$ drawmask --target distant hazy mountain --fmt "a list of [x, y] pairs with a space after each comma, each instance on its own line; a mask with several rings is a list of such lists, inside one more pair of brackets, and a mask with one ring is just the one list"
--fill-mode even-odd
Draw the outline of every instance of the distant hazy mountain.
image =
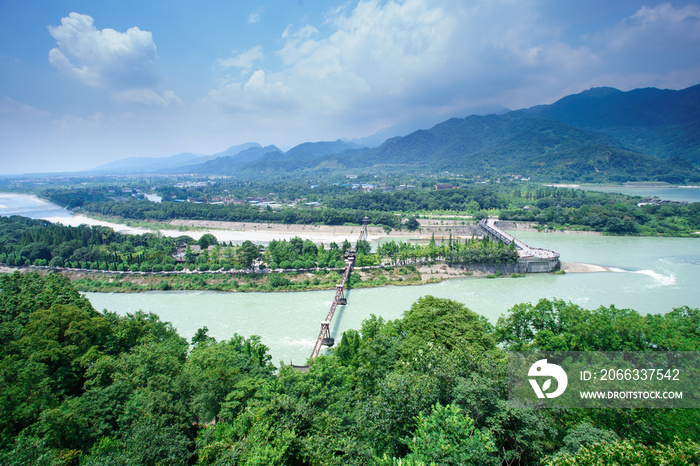
[[252, 147], [241, 152], [234, 156], [219, 157], [202, 164], [185, 168], [193, 173], [231, 175], [246, 172], [260, 173], [271, 170], [276, 171], [283, 167], [287, 170], [294, 170], [316, 165], [318, 160], [328, 155], [340, 153], [346, 150], [361, 148], [356, 144], [343, 141], [306, 142], [294, 147], [285, 153], [274, 145], [263, 147]]
[[262, 148], [260, 144], [254, 142], [250, 142], [244, 144], [232, 146], [224, 151], [212, 155], [213, 158], [231, 156], [235, 156], [241, 153], [250, 149], [257, 149]]
[[260, 147], [258, 143], [247, 143], [241, 145], [233, 146], [220, 153], [210, 155], [206, 155], [190, 153], [182, 153], [166, 157], [131, 157], [115, 161], [98, 167], [89, 172], [94, 173], [123, 174], [146, 173], [153, 173], [162, 172], [169, 173], [185, 167], [198, 165], [218, 157], [229, 156], [236, 155], [243, 151], [251, 148]]
[[339, 153], [349, 149], [358, 149], [364, 146], [351, 142], [338, 140], [331, 142], [317, 142], [313, 143], [309, 142], [298, 145], [289, 150], [285, 153], [286, 157], [304, 160], [313, 159], [328, 155]]
[[152, 173], [205, 161], [208, 157], [200, 154], [186, 153], [181, 153], [173, 156], [159, 158], [153, 157], [131, 157], [114, 161], [100, 166], [89, 172], [116, 174], [135, 173]]
[[201, 174], [209, 174], [230, 175], [235, 174], [241, 171], [242, 167], [253, 163], [265, 155], [272, 153], [274, 154], [281, 153], [280, 149], [273, 145], [263, 147], [257, 145], [241, 151], [233, 155], [222, 156], [198, 165], [186, 167], [189, 172]]
[[353, 143], [339, 140], [340, 141], [327, 142], [303, 143], [294, 147], [285, 153], [267, 153], [254, 162], [242, 167], [242, 170], [256, 173], [273, 171], [274, 172], [282, 170], [289, 171], [318, 167], [319, 163], [327, 157], [342, 153], [348, 151], [364, 149], [363, 147]]
[[575, 95], [567, 96], [552, 104], [533, 107], [523, 111], [535, 116], [560, 121], [580, 128], [597, 131], [612, 136], [628, 148], [661, 158], [681, 157], [696, 164], [700, 164], [700, 84], [683, 90], [662, 90], [654, 88], [637, 89], [625, 92], [612, 88], [594, 88]]

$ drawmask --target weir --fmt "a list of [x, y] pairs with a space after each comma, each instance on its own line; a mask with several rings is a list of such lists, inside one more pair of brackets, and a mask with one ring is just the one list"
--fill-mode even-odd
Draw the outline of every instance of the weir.
[[531, 247], [497, 227], [495, 218], [489, 218], [480, 221], [478, 225], [483, 235], [487, 236], [493, 240], [502, 242], [507, 245], [513, 244], [519, 256], [517, 267], [519, 273], [553, 272], [559, 270], [561, 266], [560, 261], [560, 254], [552, 250]]
[[[336, 293], [325, 320], [321, 321], [320, 331], [310, 356], [309, 355], [310, 362], [306, 365], [297, 365], [291, 364], [294, 368], [300, 371], [305, 372], [309, 369], [314, 360], [318, 355], [323, 346], [334, 346], [334, 341], [330, 332], [330, 325], [336, 309], [340, 305], [347, 305], [347, 299], [344, 292], [349, 277], [353, 269], [357, 252], [356, 249], [352, 247], [345, 252], [345, 261], [346, 267], [340, 283], [336, 285]], [[367, 229], [370, 219], [365, 216], [362, 220], [362, 227], [358, 238], [358, 242], [367, 239]]]

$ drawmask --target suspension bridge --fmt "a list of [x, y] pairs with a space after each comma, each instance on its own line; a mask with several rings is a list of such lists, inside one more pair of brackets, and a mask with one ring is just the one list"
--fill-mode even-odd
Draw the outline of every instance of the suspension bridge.
[[[330, 332], [330, 325], [336, 310], [338, 306], [343, 306], [347, 304], [347, 299], [345, 295], [345, 290], [347, 287], [347, 281], [351, 273], [354, 266], [357, 253], [356, 248], [352, 247], [345, 252], [344, 261], [346, 265], [341, 281], [336, 286], [336, 294], [325, 319], [320, 322], [320, 330], [309, 359], [309, 364], [305, 365], [297, 365], [291, 364], [295, 369], [306, 372], [320, 352], [323, 346], [334, 346], [334, 340]], [[366, 240], [368, 236], [367, 229], [370, 219], [365, 216], [362, 220], [362, 226], [358, 241]]]

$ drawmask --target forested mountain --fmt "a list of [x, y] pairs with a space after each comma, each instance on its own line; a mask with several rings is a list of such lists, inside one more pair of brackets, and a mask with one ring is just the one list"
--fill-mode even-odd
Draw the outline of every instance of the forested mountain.
[[346, 150], [361, 148], [356, 144], [339, 140], [331, 142], [317, 142], [313, 143], [307, 142], [294, 147], [285, 153], [273, 145], [262, 147], [252, 147], [237, 154], [220, 157], [200, 165], [185, 167], [186, 170], [197, 173], [227, 175], [248, 171], [259, 173], [266, 170], [278, 170], [280, 166], [293, 170], [304, 167], [315, 166], [317, 161], [325, 156], [342, 152]]
[[[519, 175], [539, 180], [591, 182], [658, 181], [684, 183], [700, 181], [700, 172], [690, 164], [700, 164], [700, 84], [681, 91], [642, 89], [624, 92], [611, 88], [596, 88], [564, 98], [552, 104], [496, 115], [472, 115], [465, 118], [453, 118], [427, 129], [419, 130], [402, 137], [395, 137], [370, 150], [346, 141], [303, 143], [285, 152], [272, 145], [263, 147], [255, 143], [234, 147], [203, 163], [182, 164], [179, 156], [163, 159], [171, 172], [228, 175], [287, 175], [291, 172], [329, 170], [337, 172], [352, 169], [379, 169], [392, 171], [457, 172], [490, 176]], [[116, 162], [110, 166], [118, 170], [122, 165]]]
[[453, 118], [428, 129], [416, 131], [406, 136], [391, 138], [374, 149], [353, 149], [339, 144], [322, 146], [326, 151], [305, 152], [316, 145], [304, 143], [297, 148], [304, 156], [292, 155], [296, 148], [285, 154], [268, 155], [238, 167], [243, 173], [285, 173], [302, 170], [380, 169], [394, 171], [412, 171], [417, 169], [428, 172], [450, 171], [491, 176], [510, 174], [550, 181], [602, 182], [647, 181], [664, 181], [672, 183], [700, 182], [700, 173], [691, 165], [700, 161], [700, 85], [681, 91], [646, 89], [624, 92], [610, 88], [597, 88], [562, 99], [554, 104], [535, 107], [500, 115], [472, 115], [465, 118]]
[[552, 181], [619, 182], [633, 180], [656, 180], [678, 183], [700, 180], [700, 175], [689, 163], [677, 159], [662, 161], [648, 155], [631, 151], [611, 136], [578, 128], [561, 122], [534, 117], [522, 112], [512, 112], [506, 115], [470, 116], [462, 119], [454, 118], [426, 130], [420, 130], [403, 137], [392, 138], [375, 149], [351, 150], [314, 160], [301, 162], [281, 157], [272, 164], [262, 166], [260, 160], [244, 168], [259, 172], [264, 169], [286, 171], [319, 168], [351, 169], [366, 168], [412, 171], [445, 171], [492, 175], [512, 174]]
[[629, 148], [660, 158], [681, 157], [695, 164], [700, 163], [700, 84], [683, 90], [664, 90], [653, 88], [637, 89], [625, 92], [612, 88], [594, 88], [578, 94], [567, 96], [552, 104], [533, 107], [523, 111], [534, 116], [559, 121], [584, 129], [598, 131], [613, 137]]
[[300, 159], [311, 159], [333, 154], [337, 154], [349, 149], [358, 149], [363, 147], [355, 143], [338, 140], [336, 141], [328, 142], [304, 143], [296, 146], [286, 152], [285, 156]]
[[267, 153], [253, 162], [242, 167], [242, 171], [246, 171], [255, 174], [268, 171], [277, 172], [293, 171], [303, 169], [325, 168], [327, 156], [333, 159], [335, 155], [347, 151], [358, 151], [363, 152], [365, 148], [353, 143], [339, 140], [330, 142], [303, 143], [291, 149], [285, 153]]

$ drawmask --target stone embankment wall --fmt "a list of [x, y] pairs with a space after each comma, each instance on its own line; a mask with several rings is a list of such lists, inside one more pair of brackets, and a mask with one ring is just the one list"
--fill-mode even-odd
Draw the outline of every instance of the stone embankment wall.
[[503, 275], [517, 273], [521, 274], [528, 273], [550, 273], [558, 271], [562, 268], [559, 259], [534, 259], [532, 260], [521, 260], [515, 263], [495, 264], [497, 263], [471, 264], [450, 264], [452, 267], [467, 270], [488, 273], [494, 273], [499, 272]]

